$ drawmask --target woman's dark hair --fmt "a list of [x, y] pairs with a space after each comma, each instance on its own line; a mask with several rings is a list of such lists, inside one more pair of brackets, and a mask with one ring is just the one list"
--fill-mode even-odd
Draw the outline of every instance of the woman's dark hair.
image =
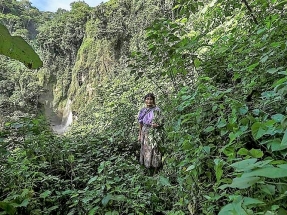
[[149, 93], [145, 95], [144, 97], [144, 101], [147, 99], [145, 98], [151, 97], [153, 100], [155, 105], [155, 95], [153, 93]]

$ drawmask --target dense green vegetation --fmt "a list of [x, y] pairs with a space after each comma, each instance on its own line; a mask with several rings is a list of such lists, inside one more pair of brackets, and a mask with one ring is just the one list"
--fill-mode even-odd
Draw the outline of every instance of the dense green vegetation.
[[[282, 215], [287, 214], [286, 200], [287, 196], [287, 142], [286, 125], [287, 61], [286, 18], [287, 2], [283, 0], [224, 1], [154, 0], [112, 0], [95, 8], [91, 8], [83, 2], [73, 2], [71, 11], [59, 10], [55, 13], [41, 13], [26, 1], [6, 1], [0, 3], [1, 21], [9, 30], [11, 35], [26, 31], [27, 40], [41, 56], [45, 66], [35, 73], [17, 62], [1, 58], [0, 83], [0, 124], [0, 214], [196, 214], [243, 215], [247, 214]], [[157, 94], [157, 103], [165, 114], [165, 144], [162, 148], [164, 165], [158, 174], [152, 175], [138, 163], [139, 147], [137, 140], [137, 112], [142, 106], [142, 96], [150, 91]], [[67, 101], [71, 100], [73, 113], [77, 113], [77, 119], [65, 135], [56, 135], [50, 130], [49, 117], [43, 114], [43, 106], [39, 99], [44, 91], [50, 91], [55, 111], [61, 112]]]

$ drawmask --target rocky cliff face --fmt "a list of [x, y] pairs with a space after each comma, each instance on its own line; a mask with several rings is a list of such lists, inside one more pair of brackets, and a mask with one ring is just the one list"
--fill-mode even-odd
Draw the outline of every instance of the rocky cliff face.
[[42, 49], [45, 66], [42, 70], [46, 77], [46, 82], [52, 84], [53, 104], [55, 109], [61, 111], [66, 107], [67, 102], [71, 100], [71, 110], [79, 112], [87, 106], [89, 102], [96, 97], [101, 97], [101, 86], [106, 82], [113, 82], [117, 75], [127, 68], [130, 54], [135, 51], [144, 49], [144, 29], [156, 19], [168, 15], [166, 11], [172, 7], [172, 1], [151, 0], [147, 1], [119, 0], [114, 0], [101, 5], [92, 9], [87, 7], [84, 3], [80, 3], [69, 12], [65, 12], [58, 14], [47, 24], [43, 26], [38, 36], [38, 40]]

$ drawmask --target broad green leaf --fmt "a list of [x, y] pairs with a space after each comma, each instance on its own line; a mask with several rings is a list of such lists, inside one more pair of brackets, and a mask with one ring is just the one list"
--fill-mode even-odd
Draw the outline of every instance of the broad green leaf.
[[259, 149], [251, 149], [249, 152], [252, 157], [255, 158], [259, 158], [263, 157], [263, 152]]
[[279, 208], [277, 215], [286, 215], [287, 214], [287, 210], [285, 210], [285, 209], [281, 207], [282, 208]]
[[88, 182], [88, 184], [90, 184], [95, 181], [97, 180], [98, 176], [95, 176], [91, 178]]
[[51, 193], [51, 191], [50, 190], [46, 190], [46, 191], [40, 194], [40, 198], [44, 198], [48, 197]]
[[275, 193], [275, 189], [276, 189], [275, 185], [263, 184], [265, 185], [261, 185], [260, 188], [260, 190], [270, 195], [274, 195]]
[[209, 126], [203, 130], [208, 133], [209, 132], [210, 132], [214, 130], [214, 127], [212, 126]]
[[266, 31], [266, 28], [261, 28], [263, 29], [259, 29], [257, 32], [257, 34], [260, 34]]
[[271, 68], [267, 70], [267, 73], [273, 74], [281, 69], [279, 68]]
[[244, 172], [249, 171], [253, 169], [263, 167], [269, 164], [273, 160], [267, 160], [256, 162], [257, 159], [256, 158], [252, 158], [250, 159], [245, 159], [245, 160], [234, 163], [231, 165], [234, 169], [235, 167], [235, 171], [240, 172]]
[[53, 206], [48, 208], [49, 213], [50, 212], [54, 210], [59, 208], [59, 206], [57, 205]]
[[274, 139], [264, 142], [265, 145], [266, 143], [268, 147], [271, 148], [272, 151], [279, 151], [283, 150], [287, 148], [287, 145], [283, 145], [281, 144], [281, 140], [277, 138], [275, 139]]
[[253, 198], [249, 197], [244, 197], [243, 200], [243, 205], [245, 206], [249, 206], [247, 207], [253, 206], [265, 204], [264, 202], [258, 199]]
[[159, 181], [161, 185], [166, 186], [171, 186], [170, 182], [169, 182], [168, 178], [166, 178], [162, 176], [160, 176]]
[[214, 159], [215, 166], [214, 168], [216, 175], [217, 182], [219, 182], [221, 178], [223, 173], [223, 168], [222, 170], [223, 164], [223, 160], [219, 159]]
[[269, 57], [270, 56], [266, 55], [260, 59], [261, 64], [262, 63], [265, 63]]
[[254, 123], [251, 127], [252, 135], [256, 140], [260, 138], [264, 135], [265, 135], [267, 130], [266, 126], [263, 123], [258, 122]]
[[203, 149], [205, 153], [210, 154], [211, 148], [210, 146], [204, 146]]
[[240, 126], [239, 129], [241, 132], [244, 132], [248, 130], [248, 125], [244, 125], [246, 126]]
[[229, 187], [234, 188], [244, 189], [249, 187], [256, 183], [256, 182], [260, 180], [260, 177], [242, 177], [238, 178], [234, 178], [232, 182], [229, 186]]
[[260, 112], [260, 110], [259, 109], [256, 109], [252, 110], [252, 113], [256, 116], [258, 116]]
[[235, 134], [237, 133], [231, 132], [230, 131], [229, 136], [230, 140], [229, 141], [230, 143], [234, 141], [234, 140], [239, 136]]
[[236, 153], [239, 155], [248, 155], [249, 154], [249, 150], [245, 149], [246, 148], [242, 148]]
[[87, 196], [83, 198], [82, 197], [82, 201], [85, 205], [86, 204], [92, 200], [93, 200], [93, 197], [91, 196]]
[[62, 192], [62, 195], [68, 195], [72, 193], [74, 193], [74, 191], [70, 190], [66, 190]]
[[280, 42], [272, 42], [270, 45], [273, 47], [278, 47], [282, 45], [284, 43]]
[[220, 128], [225, 127], [227, 124], [226, 120], [224, 118], [220, 118], [217, 124], [217, 127]]
[[181, 23], [185, 23], [189, 20], [186, 18], [184, 18], [180, 20]]
[[102, 204], [105, 206], [108, 204], [112, 197], [112, 195], [110, 194], [106, 195], [102, 200]]
[[9, 32], [5, 26], [1, 24], [0, 25], [0, 54], [4, 55], [21, 62], [27, 67], [30, 69], [35, 69], [39, 68], [43, 66], [43, 62], [42, 62], [37, 54], [29, 44], [22, 38], [18, 36], [11, 36]]
[[89, 211], [88, 215], [95, 215], [99, 208], [98, 206], [97, 206], [93, 208]]
[[272, 83], [272, 87], [276, 88], [275, 89], [282, 85], [283, 83], [284, 85], [287, 80], [287, 77], [283, 77], [285, 78], [282, 78], [278, 80], [273, 84]]
[[4, 210], [8, 215], [14, 215], [16, 212], [16, 208], [11, 205], [10, 203], [2, 201], [0, 201], [0, 208]]
[[195, 58], [194, 61], [194, 66], [197, 68], [199, 68], [201, 64], [201, 61], [197, 58]]
[[243, 160], [232, 164], [230, 165], [234, 168], [235, 168], [236, 171], [242, 171], [252, 169], [252, 165], [253, 167], [257, 160], [256, 158], [252, 158], [250, 159]]
[[266, 167], [264, 168], [257, 169], [250, 171], [252, 172], [243, 173], [242, 177], [246, 177], [259, 176], [269, 178], [280, 178], [287, 177], [287, 171], [284, 171], [283, 169], [275, 167]]
[[249, 72], [255, 69], [259, 64], [259, 62], [255, 63], [247, 67], [247, 69]]
[[287, 171], [287, 164], [282, 164], [278, 165], [279, 168], [286, 169]]
[[238, 196], [233, 202], [224, 206], [218, 214], [219, 215], [247, 215], [246, 211], [242, 208], [243, 201], [242, 196]]
[[243, 106], [239, 108], [239, 112], [241, 115], [245, 115], [248, 111], [248, 106]]
[[184, 171], [189, 171], [194, 169], [195, 167], [195, 165], [191, 165]]
[[274, 114], [276, 115], [272, 115], [271, 118], [277, 122], [282, 122], [285, 118], [285, 116], [281, 114]]
[[235, 156], [235, 148], [232, 146], [228, 146], [230, 147], [225, 147], [222, 149], [221, 149], [224, 154], [229, 157], [232, 158]]
[[287, 130], [285, 130], [281, 143], [282, 146], [286, 146], [287, 144]]
[[99, 167], [98, 168], [98, 173], [101, 173], [105, 168], [105, 166], [106, 162], [104, 161], [102, 162], [101, 162]]
[[265, 166], [271, 163], [273, 160], [261, 160], [263, 161], [259, 161], [254, 164], [254, 168], [264, 167]]
[[27, 207], [27, 206], [29, 203], [29, 199], [24, 199], [21, 204], [16, 207]]
[[123, 195], [114, 195], [110, 198], [113, 200], [118, 201], [125, 201], [126, 199], [127, 198]]
[[219, 211], [218, 215], [234, 215], [234, 208], [232, 204], [229, 204], [225, 205], [225, 206], [221, 208], [220, 213]]
[[242, 215], [248, 215], [244, 209], [242, 207], [243, 201], [242, 196], [238, 196], [234, 201], [233, 203], [232, 203], [235, 210], [235, 214]]

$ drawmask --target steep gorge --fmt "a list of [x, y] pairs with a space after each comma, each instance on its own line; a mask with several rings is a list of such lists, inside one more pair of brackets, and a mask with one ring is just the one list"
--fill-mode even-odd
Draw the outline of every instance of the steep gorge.
[[[117, 77], [117, 75], [127, 69], [130, 53], [145, 49], [143, 40], [144, 36], [144, 28], [151, 24], [154, 20], [164, 16], [168, 16], [167, 9], [172, 7], [172, 1], [146, 1], [118, 0], [120, 1], [110, 1], [95, 8], [90, 8], [83, 3], [74, 4], [71, 11], [57, 14], [50, 22], [44, 23], [44, 26], [39, 28], [38, 41], [43, 53], [44, 67], [39, 72], [46, 78], [45, 83], [52, 84], [53, 93], [53, 109], [61, 111], [67, 105], [67, 101], [72, 100], [71, 110], [75, 112], [79, 113], [88, 106], [90, 101], [101, 98], [101, 89], [104, 84], [113, 82]], [[56, 20], [58, 20], [57, 29], [53, 29]]]

